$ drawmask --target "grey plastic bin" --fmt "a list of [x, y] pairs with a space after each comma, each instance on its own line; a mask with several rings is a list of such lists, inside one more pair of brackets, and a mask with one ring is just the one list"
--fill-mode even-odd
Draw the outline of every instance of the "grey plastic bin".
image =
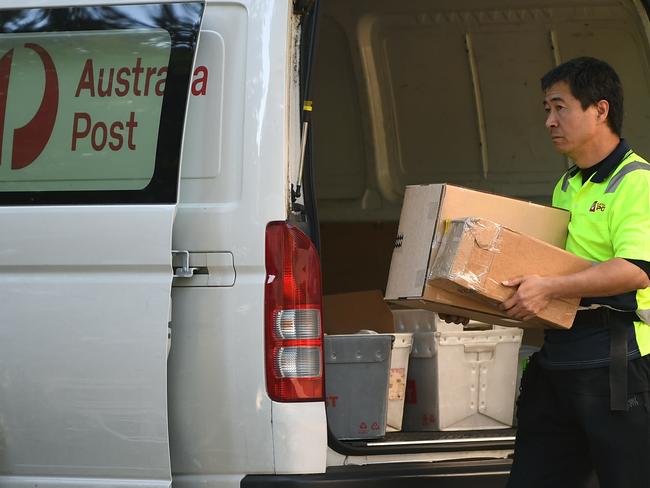
[[325, 372], [328, 425], [337, 439], [346, 440], [382, 438], [386, 433], [387, 407], [392, 335], [352, 334], [348, 335], [325, 335]]

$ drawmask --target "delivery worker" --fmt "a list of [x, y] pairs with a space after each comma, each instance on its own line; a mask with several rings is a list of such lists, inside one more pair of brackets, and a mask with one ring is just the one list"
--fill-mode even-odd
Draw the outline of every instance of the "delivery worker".
[[555, 297], [581, 297], [581, 307], [570, 330], [546, 330], [542, 351], [533, 357], [523, 380], [518, 412], [518, 429], [514, 460], [509, 487], [582, 487], [595, 469], [601, 488], [631, 488], [650, 487], [650, 341], [650, 165], [633, 151], [621, 135], [623, 116], [623, 91], [618, 75], [607, 63], [591, 58], [578, 58], [567, 62], [550, 71], [541, 79], [547, 130], [556, 149], [576, 163], [556, 184], [552, 205], [571, 211], [566, 250], [596, 263], [590, 269], [573, 275], [555, 277], [523, 276], [503, 284], [517, 287], [516, 293], [501, 306], [510, 317], [526, 320], [533, 317]]
[[547, 73], [541, 80], [547, 129], [555, 148], [575, 163], [557, 183], [553, 195], [553, 205], [571, 212], [566, 250], [595, 263], [589, 270], [565, 276], [522, 276], [503, 283], [516, 288], [515, 294], [501, 305], [509, 317], [524, 320], [532, 318], [554, 298], [581, 297], [580, 307], [571, 330], [546, 330], [542, 350], [533, 356], [524, 374], [518, 404], [518, 429], [509, 488], [562, 487], [580, 488], [586, 485], [595, 472], [601, 488], [633, 488], [650, 487], [650, 267], [650, 165], [636, 153], [621, 136], [623, 116], [623, 93], [619, 77], [607, 63], [593, 58], [582, 57], [568, 61]]

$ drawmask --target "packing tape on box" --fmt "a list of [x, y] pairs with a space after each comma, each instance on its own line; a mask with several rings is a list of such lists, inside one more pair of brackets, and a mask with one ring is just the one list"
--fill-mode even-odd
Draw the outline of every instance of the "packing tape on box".
[[[491, 268], [495, 253], [500, 253], [501, 225], [482, 219], [472, 218], [467, 218], [444, 222], [444, 233], [437, 253], [428, 275], [429, 280], [440, 278], [449, 279], [453, 281], [462, 280], [471, 288], [477, 290], [484, 290], [484, 282]], [[473, 268], [468, 267], [469, 261], [473, 259]]]
[[500, 244], [502, 227], [501, 225], [487, 220], [474, 218], [470, 218], [466, 219], [463, 219], [463, 228], [468, 230], [472, 233], [476, 245], [482, 249], [495, 253], [500, 253]]
[[453, 266], [462, 237], [463, 228], [460, 226], [453, 226], [451, 221], [446, 220], [443, 225], [443, 236], [432, 265], [429, 271], [428, 279], [443, 278], [449, 277], [452, 273]]

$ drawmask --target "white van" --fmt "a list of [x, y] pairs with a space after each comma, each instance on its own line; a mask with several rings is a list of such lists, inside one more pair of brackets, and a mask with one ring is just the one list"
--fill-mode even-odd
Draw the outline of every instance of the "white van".
[[369, 486], [496, 487], [505, 485], [514, 445], [514, 429], [453, 432], [396, 432], [374, 441], [340, 441], [328, 435], [323, 374], [322, 294], [384, 288], [405, 184], [445, 181], [543, 202], [568, 164], [551, 147], [544, 130], [538, 77], [561, 61], [582, 54], [605, 58], [619, 71], [627, 93], [625, 136], [639, 153], [650, 155], [650, 51], [647, 3], [639, 0], [176, 0], [1, 0], [0, 41], [0, 487], [175, 487], [179, 488]]

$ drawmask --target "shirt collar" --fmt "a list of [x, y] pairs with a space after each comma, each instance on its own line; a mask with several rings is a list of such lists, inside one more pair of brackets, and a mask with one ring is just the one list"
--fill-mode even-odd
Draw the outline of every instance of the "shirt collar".
[[591, 181], [595, 183], [601, 183], [607, 179], [618, 166], [630, 150], [630, 147], [626, 140], [621, 138], [619, 143], [613, 151], [604, 159], [592, 167], [581, 170], [582, 176], [582, 181], [586, 182], [588, 178], [592, 175]]

